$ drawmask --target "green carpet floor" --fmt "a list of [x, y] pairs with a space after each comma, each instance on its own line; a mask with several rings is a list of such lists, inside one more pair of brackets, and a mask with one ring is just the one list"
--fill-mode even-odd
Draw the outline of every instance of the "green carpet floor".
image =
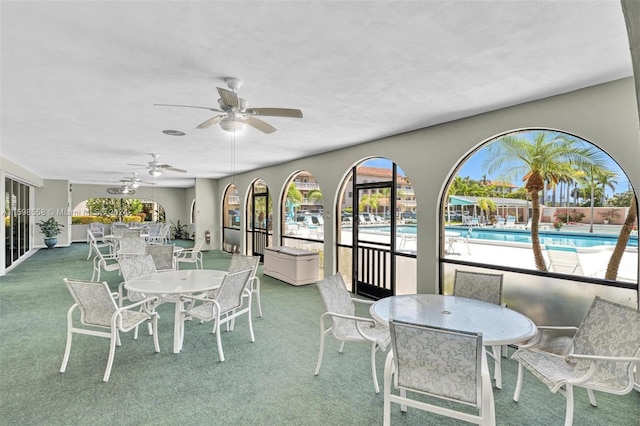
[[[374, 393], [370, 374], [369, 345], [348, 343], [343, 354], [337, 354], [338, 344], [332, 339], [328, 340], [321, 374], [314, 376], [319, 344], [319, 318], [324, 309], [316, 285], [297, 287], [261, 275], [263, 318], [258, 318], [254, 308], [255, 343], [250, 342], [245, 317], [238, 319], [234, 332], [223, 332], [222, 339], [226, 360], [220, 363], [210, 324], [187, 323], [184, 346], [180, 354], [172, 354], [173, 304], [160, 305], [159, 333], [161, 353], [154, 353], [152, 339], [142, 329], [136, 342], [131, 332], [122, 336], [122, 346], [117, 349], [109, 383], [102, 383], [108, 352], [108, 339], [75, 335], [67, 372], [59, 373], [66, 337], [66, 313], [73, 301], [64, 285], [62, 278], [91, 279], [92, 265], [86, 259], [88, 246], [75, 242], [71, 247], [41, 250], [0, 279], [0, 425], [152, 425], [202, 424], [225, 425], [375, 425], [382, 423], [383, 395]], [[527, 375], [519, 404], [512, 401], [517, 368], [513, 360], [503, 359], [503, 390], [494, 389], [497, 425], [562, 425], [564, 420], [565, 399], [552, 393], [538, 381]], [[597, 393], [599, 407], [590, 407], [585, 390], [577, 389], [574, 425], [640, 425], [640, 392], [619, 396]], [[454, 425], [463, 423], [413, 409], [401, 414], [398, 405], [393, 405], [392, 423], [400, 425]], [[231, 255], [214, 251], [205, 253], [204, 264], [206, 269], [226, 269]], [[120, 280], [117, 273], [111, 272], [102, 276], [115, 291]], [[378, 353], [377, 365], [381, 389], [385, 354]], [[178, 241], [180, 245], [188, 246], [190, 242]]]

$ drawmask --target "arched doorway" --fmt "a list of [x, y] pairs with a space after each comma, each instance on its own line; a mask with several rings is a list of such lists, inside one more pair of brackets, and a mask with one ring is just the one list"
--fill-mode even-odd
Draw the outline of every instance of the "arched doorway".
[[417, 219], [417, 204], [410, 181], [402, 169], [390, 160], [382, 158], [372, 158], [363, 161], [353, 167], [344, 178], [338, 202], [339, 209], [336, 213], [338, 234], [337, 241], [338, 270], [351, 282], [351, 292], [376, 299], [396, 294], [414, 293], [416, 289]]
[[262, 262], [264, 257], [264, 248], [272, 245], [272, 201], [267, 184], [261, 179], [257, 179], [252, 183], [247, 200], [247, 226], [246, 230], [247, 234], [247, 252], [255, 256], [259, 256]]
[[235, 184], [229, 184], [225, 190], [222, 205], [222, 247], [224, 251], [231, 253], [239, 253], [241, 245], [241, 217], [240, 213], [241, 209], [240, 202], [237, 189]]

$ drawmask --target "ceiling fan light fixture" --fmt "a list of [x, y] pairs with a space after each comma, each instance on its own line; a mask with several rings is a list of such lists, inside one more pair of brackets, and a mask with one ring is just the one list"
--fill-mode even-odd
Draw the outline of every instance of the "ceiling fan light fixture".
[[139, 183], [137, 181], [133, 181], [130, 186], [135, 189], [139, 187]]
[[247, 125], [244, 121], [240, 119], [236, 119], [233, 117], [226, 117], [220, 121], [220, 126], [224, 131], [229, 132], [242, 132], [246, 129]]
[[156, 177], [161, 175], [162, 173], [162, 171], [158, 169], [151, 169], [149, 172], [150, 175]]

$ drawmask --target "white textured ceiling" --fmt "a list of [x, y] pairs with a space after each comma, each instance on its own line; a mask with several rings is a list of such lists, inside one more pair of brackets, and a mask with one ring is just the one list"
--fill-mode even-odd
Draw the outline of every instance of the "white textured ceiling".
[[[269, 135], [250, 128], [237, 137], [236, 172], [245, 171], [428, 126], [633, 75], [628, 41], [620, 1], [343, 1], [192, 1], [70, 1], [1, 1], [1, 25], [1, 156], [47, 179], [68, 179], [73, 183], [112, 184], [136, 171], [149, 180], [146, 170], [136, 170], [126, 163], [147, 163], [151, 153], [160, 154], [160, 161], [189, 171], [185, 175], [168, 171], [156, 180], [160, 186], [190, 187], [195, 177], [219, 178], [231, 173], [231, 137], [217, 126], [199, 131], [193, 128], [216, 113], [203, 109], [156, 107], [155, 102], [217, 107], [217, 87], [226, 87], [222, 79], [231, 75], [245, 82], [238, 93], [254, 107], [300, 108], [305, 118], [263, 118], [280, 130]], [[181, 130], [187, 135], [179, 137], [163, 135], [165, 129]]]

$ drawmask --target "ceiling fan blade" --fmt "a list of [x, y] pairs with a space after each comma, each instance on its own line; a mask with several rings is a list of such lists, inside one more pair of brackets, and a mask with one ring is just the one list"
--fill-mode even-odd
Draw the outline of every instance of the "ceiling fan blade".
[[215, 124], [219, 123], [226, 115], [218, 115], [200, 124], [195, 128], [198, 129], [202, 129], [210, 127]]
[[164, 104], [154, 104], [154, 106], [160, 106], [179, 107], [194, 108], [212, 110], [210, 111], [219, 112], [225, 112], [218, 109], [210, 107], [195, 106], [185, 105]]
[[176, 172], [186, 173], [188, 171], [174, 167], [168, 164], [158, 164], [157, 167], [158, 169], [175, 171]]
[[251, 108], [247, 110], [247, 113], [260, 116], [290, 117], [293, 118], [302, 118], [303, 116], [302, 111], [298, 109], [274, 108]]
[[268, 134], [271, 133], [275, 132], [277, 129], [269, 124], [259, 119], [252, 117], [246, 117], [245, 122], [256, 129]]
[[217, 88], [221, 98], [225, 104], [238, 109], [240, 108], [240, 102], [238, 97], [236, 93], [223, 88]]
[[163, 169], [172, 171], [176, 172], [185, 173], [188, 171], [181, 169], [170, 166], [166, 167], [163, 167]]

